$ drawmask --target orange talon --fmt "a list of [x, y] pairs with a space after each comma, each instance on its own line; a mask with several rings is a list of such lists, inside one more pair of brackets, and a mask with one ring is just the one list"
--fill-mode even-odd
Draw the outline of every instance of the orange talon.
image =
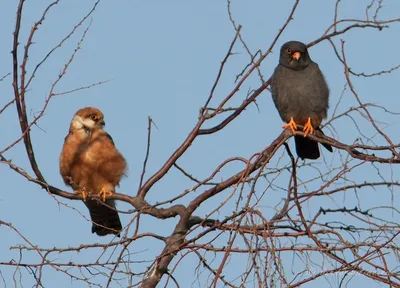
[[108, 190], [104, 187], [103, 187], [100, 192], [100, 196], [102, 197], [103, 202], [106, 202], [106, 197], [108, 196], [112, 196], [113, 194], [113, 192]]
[[86, 202], [88, 194], [88, 193], [84, 187], [83, 187], [79, 189], [78, 194], [81, 194], [82, 197], [84, 202]]
[[312, 134], [314, 130], [314, 128], [312, 126], [311, 122], [311, 118], [309, 117], [307, 122], [304, 126], [303, 129], [304, 133], [304, 137], [305, 137], [309, 134], [311, 133]]
[[297, 125], [294, 121], [292, 116], [290, 119], [290, 122], [286, 124], [283, 125], [282, 128], [290, 128], [293, 134], [295, 135], [297, 129]]

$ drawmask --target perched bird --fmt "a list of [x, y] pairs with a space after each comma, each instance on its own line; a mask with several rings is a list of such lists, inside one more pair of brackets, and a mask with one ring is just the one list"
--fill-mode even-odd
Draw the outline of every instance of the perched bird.
[[[319, 127], [323, 119], [327, 117], [327, 111], [329, 107], [329, 89], [322, 73], [319, 68], [318, 64], [312, 61], [308, 53], [307, 48], [302, 42], [295, 41], [291, 41], [286, 43], [281, 47], [279, 64], [276, 68], [272, 77], [272, 97], [275, 105], [283, 121], [287, 123], [282, 127], [291, 129], [293, 135], [297, 129], [297, 125], [303, 125], [304, 136], [295, 136], [296, 151], [298, 156], [303, 159], [318, 159], [320, 155], [318, 144], [319, 143], [305, 137], [309, 134], [313, 134], [314, 129], [322, 132]], [[333, 151], [331, 146], [326, 144], [322, 144], [325, 148], [331, 152]]]
[[[75, 192], [82, 195], [85, 205], [88, 207], [93, 224], [92, 227], [92, 233], [102, 236], [109, 234], [114, 234], [119, 235], [122, 228], [119, 216], [116, 210], [114, 201], [106, 198], [113, 194], [121, 179], [125, 174], [127, 167], [125, 159], [116, 148], [110, 135], [103, 130], [105, 124], [103, 113], [98, 109], [91, 107], [87, 107], [79, 110], [74, 115], [70, 125], [69, 132], [65, 139], [62, 151], [60, 157], [60, 173], [66, 185], [71, 186]], [[87, 199], [87, 195], [100, 195], [104, 203], [102, 203], [94, 199]]]

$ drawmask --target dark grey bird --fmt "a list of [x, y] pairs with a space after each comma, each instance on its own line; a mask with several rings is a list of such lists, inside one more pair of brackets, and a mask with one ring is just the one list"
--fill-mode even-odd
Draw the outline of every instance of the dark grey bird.
[[[317, 64], [311, 60], [307, 48], [304, 43], [296, 41], [291, 41], [286, 43], [281, 47], [279, 64], [276, 68], [272, 77], [272, 97], [275, 105], [283, 121], [287, 123], [282, 127], [290, 128], [294, 135], [298, 124], [303, 126], [304, 136], [295, 136], [296, 151], [298, 156], [303, 159], [319, 159], [320, 153], [318, 143], [306, 137], [308, 134], [313, 133], [314, 129], [322, 132], [319, 126], [323, 119], [327, 117], [327, 111], [329, 107], [329, 89], [324, 77]], [[331, 146], [326, 144], [322, 144], [325, 148], [331, 152], [333, 151]]]

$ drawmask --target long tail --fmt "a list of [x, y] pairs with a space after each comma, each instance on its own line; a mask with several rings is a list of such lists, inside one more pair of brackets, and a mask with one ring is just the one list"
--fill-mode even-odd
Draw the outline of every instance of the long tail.
[[295, 136], [295, 143], [297, 155], [302, 159], [317, 159], [320, 157], [320, 153], [318, 145], [318, 143], [308, 138], [306, 138], [302, 136]]
[[[320, 156], [320, 150], [319, 152], [318, 142], [312, 140], [308, 138], [301, 136], [295, 136], [295, 142], [297, 155], [302, 159], [318, 159]], [[333, 152], [333, 150], [331, 146], [327, 144], [323, 144], [321, 143], [328, 151]], [[318, 127], [318, 131], [322, 132]]]
[[119, 216], [115, 208], [115, 203], [111, 200], [107, 200], [106, 205], [113, 207], [110, 208], [103, 204], [95, 200], [87, 200], [85, 203], [89, 210], [91, 218], [93, 223], [92, 228], [92, 233], [95, 233], [100, 236], [104, 236], [110, 234], [114, 234], [119, 237], [122, 227]]

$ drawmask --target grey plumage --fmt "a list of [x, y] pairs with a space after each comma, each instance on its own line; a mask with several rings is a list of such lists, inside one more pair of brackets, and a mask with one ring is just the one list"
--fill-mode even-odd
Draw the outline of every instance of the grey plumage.
[[[283, 121], [287, 123], [293, 118], [294, 122], [299, 125], [305, 125], [309, 117], [310, 118], [312, 127], [318, 131], [322, 120], [327, 117], [327, 111], [329, 107], [329, 89], [322, 73], [319, 68], [318, 64], [312, 61], [308, 53], [307, 48], [303, 43], [296, 41], [291, 41], [286, 43], [281, 47], [279, 64], [275, 70], [272, 79], [272, 97], [275, 105]], [[299, 158], [318, 159], [320, 155], [318, 143], [308, 138], [301, 136], [295, 136], [296, 150]], [[325, 148], [332, 152], [332, 147], [323, 143]]]

